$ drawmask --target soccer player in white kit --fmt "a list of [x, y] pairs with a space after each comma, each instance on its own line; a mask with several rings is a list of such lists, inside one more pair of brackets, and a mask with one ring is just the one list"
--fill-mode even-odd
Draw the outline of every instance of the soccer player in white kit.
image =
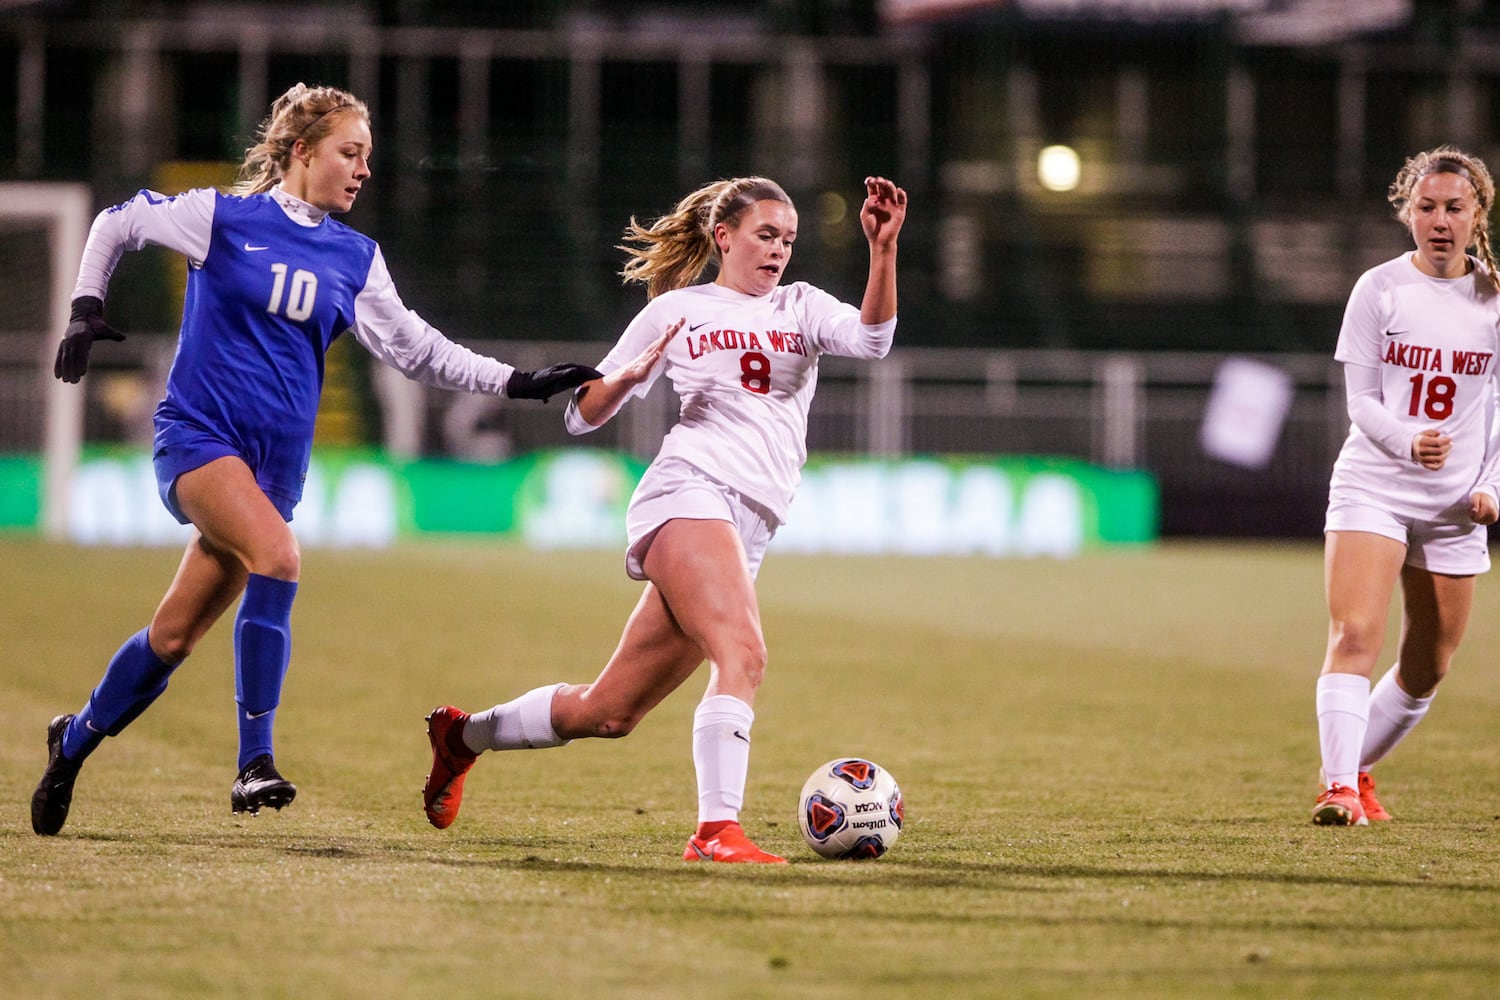
[[454, 344], [402, 304], [376, 242], [329, 217], [349, 210], [370, 174], [371, 132], [367, 106], [343, 89], [297, 85], [276, 101], [242, 167], [233, 195], [202, 188], [168, 198], [147, 190], [97, 216], [87, 240], [72, 303], [72, 317], [54, 364], [56, 377], [75, 383], [85, 374], [94, 339], [123, 340], [103, 319], [103, 298], [122, 253], [153, 243], [180, 252], [190, 264], [182, 327], [165, 397], [155, 412], [154, 464], [162, 501], [178, 520], [197, 529], [151, 623], [120, 646], [88, 701], [77, 713], [56, 716], [47, 729], [48, 765], [31, 801], [35, 833], [55, 835], [66, 821], [80, 764], [109, 735], [117, 735], [164, 692], [171, 674], [233, 601], [242, 595], [234, 630], [239, 758], [230, 804], [236, 814], [286, 806], [297, 792], [275, 767], [271, 732], [290, 655], [290, 614], [300, 570], [300, 551], [289, 524], [307, 472], [327, 349], [346, 330], [376, 357], [425, 384], [464, 391], [542, 400], [599, 374], [585, 365], [560, 365], [530, 373]]
[[[1483, 161], [1446, 145], [1408, 159], [1389, 190], [1389, 200], [1414, 240], [1415, 250], [1364, 272], [1350, 295], [1335, 355], [1344, 367], [1351, 430], [1333, 469], [1326, 522], [1325, 579], [1330, 621], [1326, 655], [1315, 693], [1324, 786], [1311, 816], [1319, 825], [1358, 825], [1391, 818], [1377, 799], [1370, 770], [1422, 720], [1460, 642], [1472, 607], [1476, 575], [1489, 569], [1487, 529], [1500, 515], [1496, 487], [1496, 355], [1500, 348], [1500, 299], [1488, 227], [1495, 187]], [[1399, 578], [1404, 612], [1396, 664], [1371, 689], [1370, 680], [1383, 643], [1387, 610]]]
[[[572, 433], [585, 433], [610, 419], [628, 398], [643, 395], [663, 373], [681, 398], [680, 416], [632, 497], [627, 514], [626, 571], [647, 585], [610, 660], [592, 684], [548, 684], [473, 716], [447, 705], [428, 715], [433, 764], [424, 791], [425, 812], [433, 826], [446, 829], [457, 817], [466, 773], [481, 751], [555, 747], [581, 737], [621, 737], [708, 660], [708, 687], [695, 713], [692, 746], [698, 793], [698, 824], [682, 855], [688, 861], [783, 863], [784, 859], [758, 848], [739, 823], [747, 774], [754, 698], [768, 662], [753, 582], [768, 542], [785, 518], [806, 457], [806, 422], [821, 353], [875, 359], [889, 352], [896, 322], [896, 241], [906, 215], [907, 193], [885, 178], [867, 177], [860, 217], [871, 255], [867, 285], [858, 309], [804, 282], [781, 285], [796, 234], [797, 212], [785, 192], [769, 179], [750, 177], [712, 183], [684, 198], [672, 213], [646, 228], [631, 221], [625, 279], [646, 284], [650, 300], [599, 366], [604, 376], [579, 388], [565, 418]], [[694, 284], [711, 260], [719, 267], [713, 283]]]

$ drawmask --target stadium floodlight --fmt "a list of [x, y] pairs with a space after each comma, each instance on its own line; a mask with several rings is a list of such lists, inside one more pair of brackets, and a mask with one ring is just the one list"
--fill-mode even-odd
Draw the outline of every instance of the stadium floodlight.
[[1071, 147], [1064, 145], [1050, 145], [1042, 149], [1038, 156], [1038, 177], [1041, 184], [1045, 189], [1055, 192], [1066, 192], [1074, 190], [1079, 184], [1081, 172], [1081, 165], [1078, 153]]

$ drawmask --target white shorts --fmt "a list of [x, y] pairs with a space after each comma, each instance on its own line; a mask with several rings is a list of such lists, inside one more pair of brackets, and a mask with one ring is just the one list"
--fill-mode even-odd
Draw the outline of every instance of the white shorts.
[[653, 463], [645, 472], [630, 501], [626, 516], [628, 545], [624, 559], [627, 576], [636, 580], [647, 580], [643, 567], [647, 552], [661, 526], [671, 519], [722, 520], [735, 524], [742, 543], [752, 579], [756, 576], [778, 522], [768, 509], [728, 486], [712, 479], [696, 467], [681, 459], [667, 458]]
[[1364, 531], [1390, 538], [1407, 546], [1406, 565], [1444, 575], [1463, 576], [1482, 574], [1490, 569], [1487, 526], [1467, 522], [1422, 519], [1395, 513], [1371, 503], [1351, 498], [1334, 498], [1329, 502], [1324, 531]]

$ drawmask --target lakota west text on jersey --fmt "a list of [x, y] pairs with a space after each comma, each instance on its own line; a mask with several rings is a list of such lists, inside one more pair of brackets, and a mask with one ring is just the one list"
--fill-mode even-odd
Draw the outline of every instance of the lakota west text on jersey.
[[1445, 369], [1442, 349], [1414, 344], [1398, 343], [1388, 343], [1383, 359], [1384, 363], [1415, 370], [1440, 372], [1447, 371], [1455, 374], [1482, 375], [1488, 372], [1493, 353], [1489, 352], [1456, 350], [1451, 350], [1449, 366]]
[[694, 360], [716, 351], [725, 350], [748, 350], [807, 355], [806, 339], [803, 334], [791, 331], [769, 330], [762, 336], [755, 333], [728, 329], [722, 329], [689, 336], [686, 342], [690, 357]]

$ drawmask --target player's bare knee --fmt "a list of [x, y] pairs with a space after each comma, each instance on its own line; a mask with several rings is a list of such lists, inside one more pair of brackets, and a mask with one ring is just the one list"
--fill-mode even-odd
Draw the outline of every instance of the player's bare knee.
[[1373, 659], [1380, 651], [1384, 637], [1382, 627], [1373, 623], [1351, 620], [1334, 621], [1330, 636], [1330, 653], [1338, 659], [1347, 660], [1366, 658]]
[[153, 621], [148, 634], [148, 642], [152, 650], [162, 662], [174, 666], [178, 665], [190, 655], [196, 645], [196, 636]]
[[760, 661], [757, 665], [751, 666], [744, 671], [743, 676], [746, 683], [751, 690], [758, 690], [764, 680], [765, 670], [765, 661]]
[[280, 544], [258, 555], [253, 572], [280, 580], [295, 581], [300, 578], [300, 550], [294, 540], [285, 544]]
[[1452, 656], [1451, 650], [1447, 655], [1441, 655], [1434, 661], [1413, 657], [1403, 658], [1400, 668], [1399, 680], [1404, 691], [1415, 697], [1426, 697], [1447, 676]]
[[645, 712], [637, 712], [626, 706], [607, 704], [595, 695], [592, 685], [564, 686], [553, 698], [553, 726], [561, 736], [579, 735], [597, 738], [616, 739], [629, 735], [644, 716]]
[[617, 739], [627, 736], [633, 731], [640, 721], [640, 716], [611, 716], [603, 720], [596, 725], [594, 735], [600, 738]]
[[742, 676], [752, 689], [757, 689], [763, 681], [768, 661], [768, 654], [764, 641], [758, 637], [746, 640], [742, 648], [739, 669]]

